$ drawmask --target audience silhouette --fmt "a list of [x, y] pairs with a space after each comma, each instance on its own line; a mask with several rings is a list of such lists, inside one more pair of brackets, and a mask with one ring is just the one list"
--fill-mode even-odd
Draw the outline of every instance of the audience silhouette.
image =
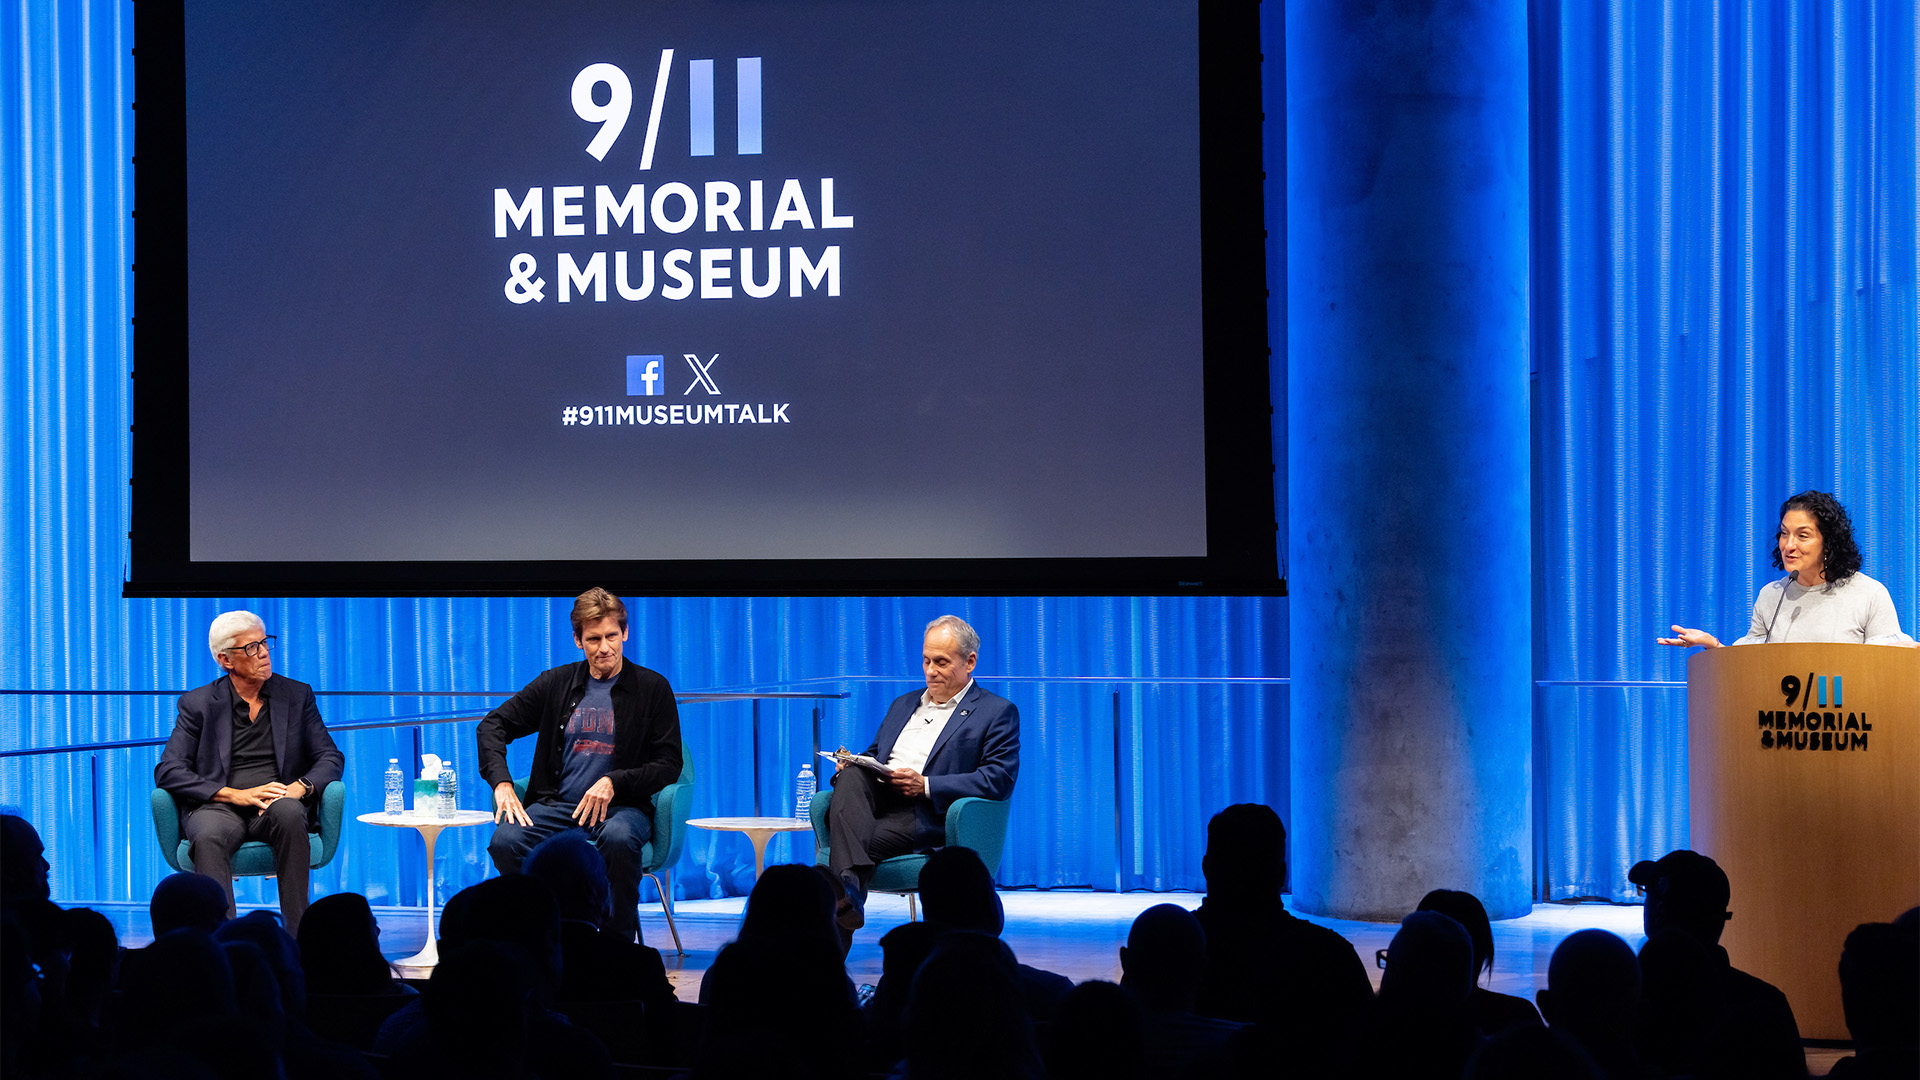
[[105, 1018], [106, 1007], [119, 976], [121, 952], [117, 935], [110, 920], [103, 914], [87, 907], [65, 910], [66, 938], [71, 947], [66, 984], [67, 1020], [64, 1038], [87, 1048], [97, 1047]]
[[1475, 1022], [1483, 1035], [1494, 1036], [1515, 1027], [1543, 1025], [1542, 1018], [1532, 1003], [1523, 998], [1498, 993], [1480, 984], [1479, 979], [1492, 975], [1495, 954], [1490, 920], [1481, 901], [1470, 893], [1447, 889], [1437, 889], [1428, 893], [1420, 902], [1417, 909], [1436, 911], [1453, 919], [1466, 929], [1472, 944], [1475, 981], [1471, 1006]]
[[6, 1021], [0, 1024], [0, 1075], [13, 1076], [42, 1071], [42, 1065], [33, 1058], [39, 1047], [42, 1012], [41, 979], [31, 956], [32, 938], [18, 918], [10, 911], [0, 912], [0, 1014]]
[[856, 1077], [864, 1074], [868, 1063], [863, 1052], [863, 1027], [844, 965], [832, 893], [825, 879], [807, 866], [790, 864], [767, 867], [751, 892], [737, 939], [721, 950], [701, 983], [700, 1000], [707, 1008], [705, 1035], [693, 1073], [702, 1078], [793, 1077]]
[[1729, 918], [1730, 887], [1724, 871], [1709, 857], [1684, 849], [1632, 866], [1628, 879], [1645, 890], [1644, 926], [1649, 939], [1640, 953], [1642, 984], [1638, 1045], [1641, 1058], [1656, 1069], [1706, 1080], [1723, 1077], [1745, 1080], [1798, 1079], [1807, 1076], [1805, 1055], [1792, 1011], [1784, 995], [1769, 983], [1732, 967], [1718, 940]]
[[1466, 930], [1458, 922], [1435, 911], [1415, 911], [1406, 917], [1389, 945], [1379, 996], [1371, 1014], [1361, 1026], [1361, 1035], [1349, 1044], [1348, 1071], [1352, 1076], [1396, 1080], [1423, 1078], [1458, 1078], [1482, 1042], [1471, 1008], [1474, 975], [1472, 943]]
[[[580, 1078], [611, 1077], [613, 1065], [600, 1039], [551, 1009], [562, 975], [559, 908], [546, 884], [522, 873], [486, 880], [450, 896], [441, 914], [439, 946], [442, 961], [419, 998], [396, 1010], [379, 1029], [373, 1051], [392, 1057], [391, 1074], [421, 1075], [401, 1068], [404, 1062], [427, 1072], [438, 1072], [441, 1057], [466, 1052], [442, 1041], [448, 1031], [486, 1033], [487, 1013], [456, 1015], [463, 1003], [476, 1002], [472, 990], [442, 982], [472, 968], [457, 964], [450, 975], [445, 958], [476, 941], [506, 946], [522, 959], [513, 969], [513, 982], [500, 988], [524, 1014], [526, 1037], [525, 1070], [541, 1075]], [[476, 955], [498, 957], [500, 951], [486, 948]], [[432, 1015], [437, 1008], [444, 1019], [436, 1028]], [[436, 986], [440, 987], [439, 1004], [434, 1004]]]
[[1230, 1042], [1242, 1026], [1238, 1023], [1195, 1015], [1194, 1008], [1209, 951], [1204, 931], [1189, 910], [1174, 904], [1160, 904], [1146, 910], [1132, 923], [1126, 945], [1120, 949], [1121, 985], [1134, 994], [1145, 1013], [1144, 1036], [1146, 1065], [1153, 1076], [1217, 1075], [1225, 1066]]
[[[928, 856], [917, 882], [926, 920], [942, 929], [971, 931], [999, 938], [1004, 929], [1004, 908], [996, 890], [992, 875], [975, 850], [957, 846], [938, 849]], [[1038, 1022], [1051, 1021], [1074, 983], [1062, 975], [1018, 963], [1016, 955], [1016, 977], [1029, 1017]]]
[[407, 996], [416, 992], [396, 977], [379, 948], [380, 928], [365, 897], [354, 893], [336, 893], [319, 898], [310, 905], [302, 919], [297, 936], [308, 995], [373, 996]]
[[[420, 998], [422, 1036], [394, 1050], [388, 1068], [389, 1076], [495, 1076], [503, 1078], [573, 1076], [577, 1074], [536, 1068], [535, 1062], [550, 1056], [540, 1040], [557, 1030], [552, 1022], [542, 1023], [545, 1011], [540, 1004], [542, 977], [522, 947], [485, 937], [473, 937], [448, 946]], [[587, 1074], [611, 1075], [611, 1065], [605, 1064]]]
[[909, 1080], [973, 1080], [984, 1077], [1033, 1080], [1046, 1076], [1033, 1039], [1030, 1019], [1023, 1009], [1013, 955], [997, 937], [969, 931], [951, 931], [940, 937], [914, 976], [905, 1013], [903, 1076]]
[[1153, 1075], [1147, 1066], [1146, 1013], [1134, 993], [1114, 983], [1091, 979], [1076, 986], [1063, 1001], [1052, 1025], [1042, 1040], [1042, 1055], [1051, 1080], [1146, 1080]]
[[[326, 1080], [331, 1077], [359, 1077], [376, 1080], [377, 1074], [357, 1050], [316, 1036], [307, 1023], [308, 995], [299, 946], [282, 928], [274, 913], [260, 909], [223, 924], [213, 937], [227, 948], [234, 974], [242, 1018], [253, 1016], [253, 1010], [267, 1010], [269, 993], [277, 995], [277, 1010], [268, 1011], [262, 1017], [271, 1041], [281, 1052], [288, 1080]], [[235, 962], [236, 949], [254, 954], [265, 969], [260, 973], [249, 973], [255, 985], [244, 985], [241, 964]]]
[[[707, 967], [696, 1005], [679, 1002], [658, 952], [604, 935], [609, 889], [598, 853], [577, 834], [563, 834], [532, 851], [522, 873], [485, 881], [449, 897], [441, 918], [440, 965], [419, 994], [393, 979], [367, 899], [350, 893], [324, 897], [310, 906], [297, 944], [268, 910], [228, 920], [219, 883], [191, 873], [169, 875], [153, 890], [151, 946], [125, 953], [105, 915], [52, 903], [48, 863], [36, 831], [18, 816], [0, 815], [5, 858], [0, 948], [0, 1076], [105, 1080], [295, 1080], [440, 1074], [609, 1080], [617, 1073], [597, 1030], [624, 1049], [620, 1076], [860, 1078], [883, 1073], [906, 1080], [987, 1077], [1123, 1080], [1250, 1077], [1637, 1080], [1804, 1077], [1807, 1063], [1789, 1007], [1778, 989], [1732, 967], [1718, 943], [1730, 900], [1727, 877], [1710, 858], [1685, 850], [1633, 866], [1629, 877], [1647, 892], [1641, 952], [1606, 930], [1575, 931], [1554, 949], [1534, 1010], [1479, 985], [1493, 967], [1493, 926], [1472, 894], [1435, 889], [1404, 920], [1385, 953], [1377, 998], [1353, 947], [1339, 935], [1284, 911], [1285, 828], [1270, 807], [1241, 803], [1213, 816], [1203, 866], [1210, 891], [1197, 911], [1162, 903], [1139, 914], [1119, 952], [1120, 983], [1081, 983], [1020, 965], [1001, 939], [1006, 914], [984, 863], [966, 848], [932, 852], [919, 884], [927, 916], [884, 935], [881, 981], [863, 1015], [848, 975], [832, 880], [812, 866], [770, 866], [750, 894], [737, 937]], [[1830, 1075], [1848, 1080], [1920, 1076], [1920, 907], [1889, 923], [1861, 923], [1836, 959], [1854, 1051]], [[312, 1018], [341, 1001], [378, 1001], [379, 1033], [342, 1045]]]
[[118, 1049], [142, 1069], [161, 1071], [175, 1067], [168, 1063], [183, 1057], [222, 1076], [236, 1074], [275, 1076], [282, 1074], [278, 1053], [266, 1034], [240, 1021], [234, 977], [225, 951], [206, 933], [192, 929], [176, 929], [157, 938], [146, 950], [146, 961], [129, 969], [116, 1018]]
[[25, 819], [13, 814], [0, 814], [0, 906], [19, 917], [23, 909], [50, 901], [50, 865], [44, 855], [44, 847], [37, 831]]
[[555, 1000], [562, 1002], [639, 1000], [659, 1009], [669, 1009], [676, 998], [658, 950], [606, 932], [611, 916], [611, 891], [604, 858], [582, 829], [559, 832], [538, 845], [523, 860], [521, 873], [547, 884], [559, 906], [562, 974]]
[[884, 1071], [902, 1058], [904, 1052], [902, 1043], [905, 1010], [913, 978], [946, 928], [928, 921], [913, 921], [894, 928], [881, 937], [882, 973], [870, 999], [863, 1008], [870, 1052], [869, 1060], [872, 1070]]
[[1854, 1080], [1880, 1080], [1897, 1077], [1908, 1080], [1920, 1075], [1920, 908], [1910, 909], [1892, 923], [1862, 923], [1846, 938], [1839, 963], [1842, 1002], [1847, 1024], [1855, 1045], [1855, 1055], [1837, 1061], [1829, 1076]]
[[1473, 1056], [1464, 1075], [1467, 1080], [1606, 1080], [1604, 1075], [1579, 1044], [1568, 1035], [1536, 1024], [1518, 1025], [1485, 1042]]
[[226, 894], [219, 882], [210, 877], [192, 872], [178, 872], [164, 877], [155, 888], [150, 901], [150, 916], [153, 934], [157, 938], [178, 929], [194, 929], [211, 935], [226, 919]]
[[1641, 977], [1638, 959], [1624, 940], [1604, 930], [1591, 929], [1575, 932], [1556, 946], [1549, 963], [1547, 986], [1536, 993], [1541, 1012], [1551, 1027], [1580, 1045], [1607, 1080], [1655, 1080], [1659, 1074], [1641, 1061], [1634, 1043], [1634, 1025], [1641, 997]]
[[1256, 1024], [1257, 1053], [1276, 1057], [1294, 1072], [1329, 1074], [1338, 1062], [1346, 1034], [1367, 1015], [1374, 998], [1366, 967], [1352, 945], [1336, 932], [1290, 914], [1280, 897], [1286, 876], [1286, 829], [1272, 807], [1251, 803], [1230, 805], [1209, 820], [1202, 866], [1208, 895], [1195, 913], [1210, 946], [1195, 1011], [1202, 1015]]

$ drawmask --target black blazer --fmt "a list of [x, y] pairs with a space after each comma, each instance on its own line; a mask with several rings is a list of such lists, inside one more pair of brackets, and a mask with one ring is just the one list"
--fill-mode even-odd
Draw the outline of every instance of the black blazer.
[[[155, 769], [155, 783], [173, 794], [185, 813], [210, 801], [221, 787], [228, 786], [231, 764], [231, 716], [235, 699], [230, 677], [223, 676], [207, 686], [189, 692], [178, 699], [176, 723]], [[313, 788], [305, 801], [310, 831], [317, 828], [318, 793], [343, 775], [345, 757], [336, 747], [318, 711], [310, 685], [274, 674], [262, 686], [270, 704], [269, 712], [278, 779], [287, 783], [304, 778]]]
[[[615, 714], [614, 753], [610, 776], [614, 789], [613, 805], [637, 807], [651, 813], [653, 795], [678, 779], [683, 767], [677, 706], [669, 682], [659, 674], [625, 659], [610, 693]], [[585, 692], [589, 666], [584, 660], [545, 671], [520, 691], [481, 720], [477, 732], [479, 763], [488, 791], [514, 779], [505, 759], [507, 743], [531, 733], [538, 736], [525, 800], [529, 805], [558, 795], [561, 779], [561, 746], [567, 722]]]

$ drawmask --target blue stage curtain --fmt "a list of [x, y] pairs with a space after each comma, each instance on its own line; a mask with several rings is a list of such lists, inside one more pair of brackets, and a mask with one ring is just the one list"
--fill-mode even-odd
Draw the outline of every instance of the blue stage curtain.
[[[1909, 633], [1920, 616], [1920, 383], [1916, 357], [1916, 7], [1873, 0], [1605, 3], [1534, 3], [1536, 456], [1539, 678], [1685, 683], [1685, 653], [1654, 644], [1676, 622], [1731, 640], [1746, 632], [1753, 595], [1775, 572], [1766, 558], [1784, 497], [1810, 487], [1834, 492], [1852, 513], [1869, 574], [1887, 584]], [[1688, 843], [1684, 688], [1545, 686], [1537, 696], [1535, 789], [1543, 898], [1632, 898], [1629, 865]]]
[[[261, 613], [280, 640], [276, 668], [323, 690], [514, 690], [543, 668], [575, 659], [564, 599], [338, 599], [123, 601], [118, 594], [127, 559], [133, 231], [131, 4], [9, 3], [0, 25], [0, 346], [5, 347], [0, 389], [0, 538], [0, 688], [118, 691], [195, 686], [218, 674], [203, 644], [213, 614], [237, 606]], [[980, 680], [1022, 706], [1025, 754], [1001, 881], [1008, 885], [1197, 888], [1206, 816], [1232, 800], [1287, 805], [1285, 687], [1127, 681], [1281, 675], [1286, 655], [1282, 601], [1182, 598], [634, 599], [629, 656], [668, 675], [679, 690], [805, 689], [850, 696], [817, 703], [763, 703], [757, 791], [750, 704], [688, 704], [683, 726], [698, 772], [694, 814], [791, 813], [795, 773], [809, 757], [816, 704], [823, 745], [865, 746], [888, 700], [918, 683], [919, 627], [950, 610], [976, 624], [984, 638]], [[157, 747], [0, 759], [0, 805], [29, 817], [47, 842], [58, 899], [143, 901], [164, 871], [145, 804]], [[164, 737], [174, 720], [170, 697], [0, 696], [0, 750]], [[391, 756], [417, 770], [419, 750], [452, 758], [465, 785], [464, 806], [483, 806], [471, 723], [344, 732], [350, 815], [380, 808], [380, 776]], [[315, 876], [315, 891], [360, 890], [376, 904], [422, 904], [423, 858], [415, 835], [352, 823], [333, 863]], [[753, 860], [743, 837], [691, 831], [675, 891], [695, 898], [748, 888]], [[322, 697], [330, 723], [484, 708], [479, 698]], [[451, 831], [439, 842], [442, 895], [490, 874], [483, 828]], [[780, 839], [770, 859], [811, 859], [811, 847]], [[272, 902], [271, 886], [241, 881], [241, 902]], [[523, 740], [510, 759], [524, 770], [532, 745]]]
[[[515, 690], [543, 668], [575, 659], [564, 599], [333, 599], [124, 601], [118, 597], [127, 561], [134, 181], [131, 2], [18, 0], [0, 6], [0, 650], [0, 688], [54, 691], [188, 689], [218, 674], [203, 642], [212, 616], [231, 607], [254, 609], [280, 638], [276, 668], [325, 690]], [[633, 599], [629, 657], [665, 672], [679, 690], [817, 690], [850, 696], [818, 703], [822, 744], [865, 746], [888, 700], [919, 683], [919, 627], [946, 610], [965, 616], [984, 636], [980, 679], [1023, 710], [1024, 759], [1000, 881], [1009, 885], [1198, 888], [1206, 816], [1233, 800], [1287, 805], [1285, 686], [1163, 681], [1285, 674], [1284, 601], [1204, 598]], [[0, 759], [0, 806], [29, 818], [47, 843], [57, 900], [144, 901], [164, 872], [146, 805], [156, 746]], [[763, 703], [757, 790], [750, 704], [688, 704], [681, 715], [698, 769], [694, 814], [791, 813], [795, 774], [811, 752], [814, 703]], [[170, 697], [0, 695], [0, 751], [164, 737], [174, 721]], [[380, 809], [382, 773], [390, 756], [417, 770], [419, 750], [449, 756], [460, 770], [465, 807], [485, 806], [471, 723], [344, 732], [350, 815]], [[416, 835], [349, 822], [338, 856], [313, 879], [316, 892], [361, 891], [376, 904], [422, 904], [424, 869]], [[750, 884], [752, 853], [741, 836], [692, 831], [674, 879], [682, 897], [738, 893]], [[322, 697], [330, 723], [478, 708], [475, 698]], [[442, 895], [490, 874], [483, 827], [443, 834], [438, 869]], [[770, 859], [811, 859], [810, 847], [780, 838]], [[273, 902], [272, 887], [242, 879], [241, 902]], [[524, 770], [532, 745], [523, 739], [509, 759]]]
[[[1783, 496], [1807, 486], [1834, 489], [1855, 513], [1871, 574], [1888, 584], [1910, 633], [1920, 615], [1920, 380], [1916, 370], [1915, 17], [1911, 4], [1594, 4], [1534, 3], [1537, 675], [1544, 680], [1683, 681], [1684, 656], [1651, 643], [1674, 620], [1734, 636], [1768, 567], [1762, 554]], [[543, 666], [571, 659], [563, 600], [120, 601], [127, 556], [133, 236], [131, 0], [0, 3], [0, 689], [182, 689], [211, 679], [205, 625], [223, 607], [251, 606], [283, 637], [282, 670], [326, 689], [515, 689]], [[974, 621], [986, 639], [981, 678], [1022, 704], [1026, 759], [1001, 881], [1012, 885], [1171, 888], [1197, 886], [1206, 814], [1232, 800], [1288, 805], [1284, 687], [1073, 682], [1066, 680], [1286, 675], [1284, 600], [978, 598], [636, 601], [632, 655], [688, 690], [770, 688], [836, 675], [820, 726], [826, 744], [866, 742], [886, 700], [913, 684], [919, 624], [948, 608]], [[1537, 697], [1535, 782], [1541, 896], [1628, 898], [1627, 865], [1686, 842], [1684, 694], [1671, 688], [1544, 688]], [[145, 806], [155, 748], [0, 759], [0, 804], [26, 813], [48, 841], [58, 898], [143, 901], [162, 871]], [[173, 720], [168, 699], [0, 697], [0, 750], [163, 736]], [[753, 800], [748, 706], [688, 705], [687, 732], [701, 771], [697, 814], [746, 813]], [[363, 890], [376, 903], [421, 903], [418, 841], [350, 824], [349, 841], [315, 888]], [[759, 796], [766, 812], [785, 812], [810, 725], [809, 706], [763, 706]], [[752, 856], [741, 838], [694, 833], [675, 878], [689, 896], [737, 890]], [[385, 758], [414, 754], [411, 728], [345, 735], [356, 813], [375, 808]], [[470, 707], [472, 699], [324, 698], [333, 721]], [[442, 887], [467, 885], [488, 871], [481, 829], [443, 837]], [[453, 755], [477, 807], [471, 723], [422, 728], [421, 749]], [[271, 899], [271, 889], [246, 884], [243, 901]]]

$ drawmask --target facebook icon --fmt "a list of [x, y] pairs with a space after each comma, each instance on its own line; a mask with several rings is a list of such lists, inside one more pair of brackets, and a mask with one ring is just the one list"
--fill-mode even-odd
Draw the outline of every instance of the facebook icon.
[[660, 354], [646, 355], [630, 355], [626, 357], [627, 373], [627, 395], [632, 396], [657, 396], [665, 394], [664, 375], [664, 356]]

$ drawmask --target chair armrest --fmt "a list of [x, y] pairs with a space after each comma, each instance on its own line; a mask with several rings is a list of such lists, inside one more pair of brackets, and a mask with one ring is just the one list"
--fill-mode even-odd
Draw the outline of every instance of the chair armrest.
[[346, 788], [342, 780], [333, 780], [322, 790], [319, 811], [319, 831], [322, 842], [322, 847], [319, 859], [312, 864], [312, 868], [317, 869], [328, 864], [334, 856], [341, 836], [346, 797]]
[[830, 839], [828, 823], [828, 808], [834, 789], [830, 786], [816, 792], [811, 800], [809, 817], [812, 825], [816, 850], [816, 860], [819, 865], [829, 865]]
[[[525, 804], [529, 778], [523, 777], [516, 777], [513, 782], [516, 798]], [[488, 791], [488, 802], [492, 802], [492, 792]]]
[[965, 846], [975, 851], [991, 873], [996, 873], [1003, 854], [1011, 800], [991, 800], [968, 797], [959, 799], [949, 806], [945, 820], [946, 846]]
[[150, 806], [158, 841], [166, 864], [177, 872], [183, 870], [178, 861], [177, 852], [181, 837], [181, 831], [178, 807], [171, 793], [163, 788], [155, 787], [150, 794]]
[[693, 782], [680, 781], [667, 786], [654, 795], [653, 828], [655, 858], [645, 872], [651, 872], [675, 865], [681, 856], [692, 803]]

